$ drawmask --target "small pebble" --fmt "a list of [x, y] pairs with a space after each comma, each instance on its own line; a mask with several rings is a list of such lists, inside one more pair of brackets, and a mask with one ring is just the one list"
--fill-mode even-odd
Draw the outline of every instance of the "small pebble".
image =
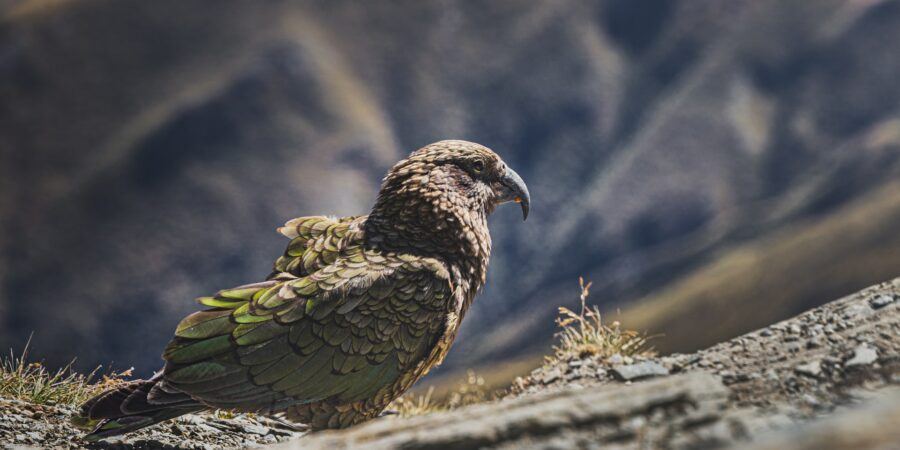
[[546, 372], [544, 374], [541, 380], [543, 384], [550, 384], [557, 380], [559, 380], [562, 376], [562, 371], [558, 367], [554, 367]]
[[870, 300], [869, 305], [874, 309], [879, 309], [884, 307], [888, 305], [893, 302], [894, 302], [895, 298], [893, 296], [889, 295], [882, 294], [877, 296]]
[[794, 368], [795, 372], [799, 374], [809, 376], [809, 377], [818, 378], [822, 373], [822, 368], [820, 360], [816, 360], [805, 364], [799, 365]]

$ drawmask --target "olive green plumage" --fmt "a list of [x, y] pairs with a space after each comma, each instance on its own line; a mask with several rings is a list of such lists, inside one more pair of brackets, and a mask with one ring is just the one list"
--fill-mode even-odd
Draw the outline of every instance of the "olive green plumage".
[[81, 407], [84, 418], [101, 422], [87, 438], [93, 440], [121, 434], [183, 414], [210, 408], [223, 408], [283, 415], [288, 419], [316, 429], [345, 427], [377, 416], [386, 406], [443, 359], [476, 292], [483, 286], [491, 247], [486, 218], [498, 204], [513, 200], [520, 201], [526, 215], [529, 202], [528, 192], [520, 178], [486, 147], [462, 141], [443, 141], [416, 151], [389, 171], [371, 215], [345, 218], [305, 217], [291, 220], [278, 230], [291, 240], [266, 281], [232, 288], [197, 300], [207, 308], [183, 318], [164, 352], [165, 368], [152, 379], [133, 383], [98, 396]]

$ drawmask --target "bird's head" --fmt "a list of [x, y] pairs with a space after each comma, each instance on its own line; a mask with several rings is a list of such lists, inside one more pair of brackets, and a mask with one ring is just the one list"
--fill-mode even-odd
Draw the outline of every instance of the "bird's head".
[[[526, 185], [519, 175], [512, 169], [493, 151], [479, 144], [458, 140], [448, 140], [431, 144], [414, 152], [407, 158], [397, 163], [388, 173], [383, 182], [379, 196], [370, 218], [377, 222], [392, 222], [399, 230], [420, 228], [416, 232], [430, 231], [438, 234], [443, 230], [462, 232], [478, 232], [482, 230], [486, 235], [486, 218], [501, 204], [509, 202], [519, 202], [524, 218], [528, 217], [530, 203], [530, 196]], [[489, 252], [489, 235], [480, 241], [486, 240]]]

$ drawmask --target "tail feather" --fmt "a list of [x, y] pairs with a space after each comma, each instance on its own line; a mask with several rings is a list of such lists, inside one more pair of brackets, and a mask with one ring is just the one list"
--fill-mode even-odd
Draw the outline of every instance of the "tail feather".
[[96, 425], [90, 433], [85, 436], [85, 440], [92, 442], [130, 432], [189, 413], [204, 410], [206, 406], [194, 400], [186, 394], [166, 389], [158, 378], [135, 381], [103, 393], [89, 400], [82, 405], [77, 423]]
[[164, 409], [143, 415], [131, 415], [113, 419], [103, 419], [99, 423], [92, 431], [82, 438], [88, 442], [94, 442], [132, 432], [186, 414], [206, 409], [202, 407], [179, 407], [181, 408]]

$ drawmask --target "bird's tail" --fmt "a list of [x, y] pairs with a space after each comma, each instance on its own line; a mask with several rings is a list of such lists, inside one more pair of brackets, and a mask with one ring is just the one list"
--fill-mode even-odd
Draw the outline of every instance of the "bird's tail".
[[87, 441], [92, 442], [127, 433], [185, 414], [202, 410], [207, 408], [182, 392], [167, 390], [159, 378], [155, 377], [149, 380], [138, 380], [104, 392], [85, 402], [80, 409], [80, 416], [73, 419], [74, 424], [84, 427], [93, 427], [92, 431], [83, 438]]

